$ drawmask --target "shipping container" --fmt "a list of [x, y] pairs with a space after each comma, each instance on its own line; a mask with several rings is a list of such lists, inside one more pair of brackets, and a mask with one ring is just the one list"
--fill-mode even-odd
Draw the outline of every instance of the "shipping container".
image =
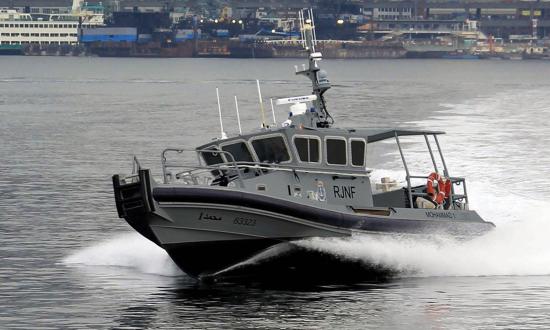
[[138, 43], [146, 43], [151, 42], [153, 38], [152, 39], [152, 34], [139, 34], [137, 39]]
[[217, 37], [229, 37], [229, 30], [227, 29], [216, 29], [214, 30], [213, 31], [213, 35]]
[[137, 39], [137, 29], [133, 27], [99, 27], [95, 28], [81, 28], [80, 33], [80, 42], [86, 43], [91, 42], [105, 41], [118, 42], [126, 41], [127, 42], [135, 42]]
[[[179, 42], [187, 40], [193, 40], [195, 37], [195, 33], [193, 29], [181, 29], [176, 31], [175, 38], [175, 42]], [[197, 28], [196, 34], [197, 32], [197, 39], [201, 39], [201, 30]]]

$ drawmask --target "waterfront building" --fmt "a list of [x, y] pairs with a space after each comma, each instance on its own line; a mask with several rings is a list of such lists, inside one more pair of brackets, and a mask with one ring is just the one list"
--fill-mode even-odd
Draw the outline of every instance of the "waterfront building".
[[115, 12], [126, 11], [135, 11], [152, 13], [155, 12], [169, 11], [169, 9], [174, 7], [168, 1], [146, 0], [116, 0], [112, 2], [113, 8]]
[[[425, 24], [429, 25], [435, 21], [455, 24], [469, 20], [477, 21], [481, 30], [486, 34], [507, 39], [512, 35], [520, 35], [538, 38], [542, 38], [550, 35], [550, 1], [531, 1], [509, 0], [505, 1], [493, 0], [459, 0], [453, 1], [431, 0], [360, 0], [355, 2], [360, 4], [366, 17], [375, 21], [381, 21], [387, 25], [392, 23], [388, 21], [416, 21], [420, 25]], [[395, 26], [404, 25], [400, 22], [396, 22]], [[410, 15], [403, 15], [403, 13], [410, 13]]]
[[[418, 24], [432, 25], [432, 21], [447, 22], [452, 25], [469, 20], [479, 21], [479, 28], [486, 34], [505, 39], [509, 39], [511, 35], [535, 37], [539, 39], [550, 36], [550, 0], [535, 0], [531, 1], [517, 0], [422, 0], [352, 0], [344, 2], [347, 7], [358, 7], [363, 20], [375, 25], [379, 22], [389, 25], [391, 21], [396, 21], [395, 26], [400, 26], [399, 21], [414, 21]], [[316, 13], [321, 13], [326, 9], [327, 4], [334, 5], [334, 3], [312, 0], [230, 0], [229, 4], [234, 7], [236, 12], [246, 15], [260, 8], [279, 8], [313, 7]], [[344, 17], [352, 12], [341, 11], [333, 13], [337, 19], [344, 18], [344, 23], [349, 23]]]
[[0, 9], [9, 9], [14, 10], [20, 13], [45, 14], [70, 14], [72, 10], [72, 0], [0, 0]]
[[390, 7], [392, 8], [384, 7], [376, 7], [366, 11], [374, 19], [391, 20], [406, 19], [411, 19], [413, 11], [411, 7]]

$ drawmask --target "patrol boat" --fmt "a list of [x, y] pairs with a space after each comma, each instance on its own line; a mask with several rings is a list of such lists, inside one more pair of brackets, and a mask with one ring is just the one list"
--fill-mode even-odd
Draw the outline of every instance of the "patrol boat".
[[[132, 175], [113, 175], [114, 194], [119, 217], [123, 218], [139, 233], [165, 250], [184, 272], [195, 278], [215, 277], [270, 251], [287, 250], [298, 240], [329, 237], [345, 238], [355, 235], [444, 235], [464, 237], [483, 234], [495, 226], [485, 221], [474, 211], [469, 209], [465, 178], [451, 176], [444, 159], [438, 138], [444, 132], [397, 129], [336, 128], [327, 108], [325, 93], [331, 86], [326, 74], [319, 65], [322, 55], [315, 51], [315, 39], [311, 21], [302, 19], [302, 33], [310, 64], [295, 72], [311, 79], [313, 90], [311, 95], [278, 100], [278, 104], [290, 104], [291, 115], [281, 127], [264, 127], [256, 132], [218, 139], [195, 148], [168, 148], [161, 152], [162, 178], [157, 182], [149, 169], [142, 168], [135, 157]], [[402, 186], [387, 177], [376, 183], [366, 166], [368, 146], [381, 141], [396, 143], [406, 177]], [[405, 158], [404, 144], [400, 140], [416, 137], [426, 143], [429, 166], [424, 173], [412, 173]], [[302, 251], [303, 258], [282, 264], [287, 268], [308, 267], [318, 259], [309, 257]], [[196, 154], [196, 162], [189, 162], [186, 153]], [[284, 269], [271, 268], [272, 275]]]

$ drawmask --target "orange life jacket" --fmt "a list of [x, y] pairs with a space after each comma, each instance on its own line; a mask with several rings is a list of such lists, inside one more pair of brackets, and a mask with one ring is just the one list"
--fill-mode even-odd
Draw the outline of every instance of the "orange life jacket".
[[[427, 192], [430, 197], [437, 205], [441, 205], [445, 200], [449, 198], [451, 191], [451, 186], [452, 184], [450, 179], [440, 175], [439, 173], [433, 172], [428, 176], [427, 187]], [[437, 181], [437, 193], [434, 187], [434, 181]]]

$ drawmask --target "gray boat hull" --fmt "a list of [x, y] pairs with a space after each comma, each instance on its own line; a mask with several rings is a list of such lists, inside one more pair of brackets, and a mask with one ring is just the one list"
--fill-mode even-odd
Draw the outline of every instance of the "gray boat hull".
[[[122, 185], [119, 176], [113, 177], [117, 207], [120, 217], [125, 218], [130, 225], [144, 236], [163, 248], [183, 271], [196, 278], [225, 273], [236, 265], [256, 256], [275, 246], [293, 246], [289, 242], [314, 237], [349, 237], [356, 233], [371, 235], [419, 234], [424, 235], [438, 234], [467, 237], [482, 234], [493, 228], [494, 224], [484, 221], [473, 211], [455, 210], [391, 209], [386, 215], [374, 214], [368, 210], [338, 209], [329, 209], [235, 189], [205, 186], [184, 186], [155, 185], [148, 170], [140, 170], [139, 181]], [[291, 269], [302, 264], [297, 256], [307, 256], [307, 252], [300, 248], [300, 253], [279, 253], [279, 257], [267, 256], [281, 264], [280, 256], [286, 256], [295, 261], [284, 265]]]

